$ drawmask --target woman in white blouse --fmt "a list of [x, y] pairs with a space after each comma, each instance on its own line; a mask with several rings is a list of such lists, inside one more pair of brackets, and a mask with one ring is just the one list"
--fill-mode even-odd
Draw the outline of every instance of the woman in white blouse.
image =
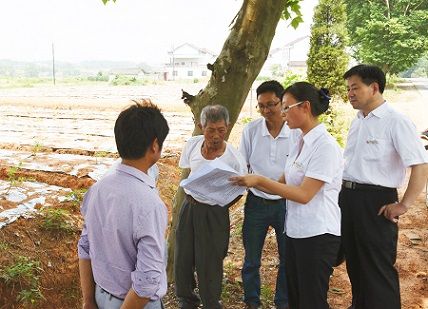
[[341, 216], [338, 204], [338, 195], [341, 188], [343, 165], [342, 151], [336, 141], [327, 131], [324, 125], [318, 120], [318, 116], [325, 112], [328, 108], [330, 99], [327, 89], [319, 89], [306, 82], [298, 82], [285, 89], [282, 99], [282, 110], [286, 121], [291, 130], [290, 143], [290, 152], [284, 172], [284, 176], [276, 181], [257, 175], [249, 175], [230, 178], [234, 184], [249, 187], [254, 187], [267, 193], [280, 195], [287, 200], [287, 211], [285, 228], [286, 234], [286, 272], [288, 287], [290, 309], [328, 309], [327, 296], [329, 284], [329, 278], [332, 273], [340, 245], [340, 224]]

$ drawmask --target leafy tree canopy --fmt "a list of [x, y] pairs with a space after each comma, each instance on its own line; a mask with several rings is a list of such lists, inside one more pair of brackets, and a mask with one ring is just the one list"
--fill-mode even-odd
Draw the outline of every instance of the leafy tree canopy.
[[348, 18], [347, 25], [350, 34], [350, 38], [355, 58], [360, 61], [377, 65], [381, 67], [385, 73], [395, 74], [405, 70], [414, 65], [422, 56], [428, 48], [428, 0], [421, 0], [417, 1], [409, 0], [345, 0]]
[[343, 0], [329, 1], [331, 0], [321, 0], [315, 10], [311, 31], [310, 48], [307, 64], [308, 66], [307, 76], [309, 81], [318, 87], [324, 87], [329, 89], [331, 94], [336, 96], [345, 97], [346, 92], [345, 85], [342, 77], [348, 66], [349, 58], [345, 50], [348, 43], [346, 25], [346, 15], [345, 6]]

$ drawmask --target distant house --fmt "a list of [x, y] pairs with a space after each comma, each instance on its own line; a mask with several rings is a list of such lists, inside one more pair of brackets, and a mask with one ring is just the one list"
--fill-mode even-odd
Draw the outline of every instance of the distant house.
[[161, 79], [162, 73], [163, 70], [154, 68], [144, 63], [141, 63], [135, 67], [127, 68], [117, 68], [111, 69], [108, 73], [109, 77], [109, 81], [113, 80], [116, 76], [124, 76], [141, 80], [145, 78]]
[[164, 80], [189, 79], [194, 79], [196, 78], [201, 79], [208, 78], [212, 72], [207, 69], [207, 64], [214, 62], [217, 56], [206, 49], [197, 47], [189, 43], [185, 43], [168, 52], [170, 60], [166, 67], [164, 75]]
[[307, 67], [306, 65], [307, 57], [309, 51], [310, 45], [310, 36], [302, 36], [280, 47], [272, 49], [269, 54], [263, 67], [259, 75], [269, 77], [275, 77], [275, 73], [279, 71], [280, 72], [291, 71], [298, 74], [306, 75], [306, 71]]

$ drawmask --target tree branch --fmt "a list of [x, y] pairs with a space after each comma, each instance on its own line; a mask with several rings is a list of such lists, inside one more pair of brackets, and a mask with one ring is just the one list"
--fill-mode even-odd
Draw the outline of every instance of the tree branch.
[[182, 89], [181, 88], [182, 94], [181, 100], [182, 98], [184, 102], [184, 103], [190, 106], [194, 100], [195, 96], [190, 94]]

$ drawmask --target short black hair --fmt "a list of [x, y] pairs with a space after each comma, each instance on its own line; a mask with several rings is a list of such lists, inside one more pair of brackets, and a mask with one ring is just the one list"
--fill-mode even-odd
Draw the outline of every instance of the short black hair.
[[278, 81], [272, 80], [268, 80], [270, 81], [266, 81], [259, 85], [256, 90], [257, 97], [261, 94], [263, 93], [272, 92], [279, 98], [281, 98], [281, 96], [284, 90], [284, 88]]
[[121, 112], [116, 120], [114, 129], [116, 144], [120, 157], [124, 159], [138, 159], [144, 156], [152, 143], [156, 138], [161, 148], [169, 130], [169, 128], [166, 120], [157, 106], [147, 100], [140, 101], [142, 102], [137, 102]]
[[309, 101], [311, 108], [311, 112], [313, 116], [318, 116], [327, 111], [329, 106], [330, 98], [328, 89], [324, 88], [318, 89], [313, 85], [307, 82], [296, 82], [285, 89], [281, 97], [281, 101], [284, 94], [289, 94], [293, 97], [298, 101]]
[[361, 64], [356, 66], [355, 66], [348, 70], [343, 76], [344, 79], [348, 79], [352, 76], [357, 76], [361, 78], [362, 82], [368, 86], [374, 82], [375, 82], [379, 85], [379, 89], [380, 93], [384, 92], [386, 81], [385, 73], [378, 67], [374, 65]]

